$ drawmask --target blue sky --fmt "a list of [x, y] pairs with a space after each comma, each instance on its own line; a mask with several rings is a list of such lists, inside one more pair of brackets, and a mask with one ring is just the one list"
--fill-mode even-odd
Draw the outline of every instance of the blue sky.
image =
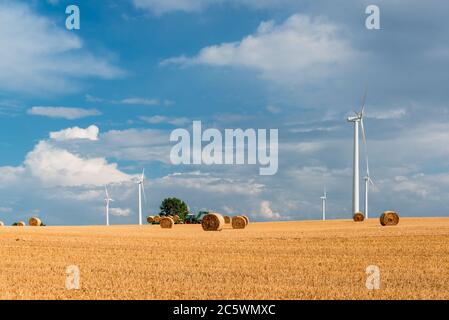
[[[366, 129], [368, 136], [371, 171], [376, 186], [371, 195], [371, 213], [376, 215], [386, 209], [398, 210], [403, 216], [424, 216], [447, 215], [449, 183], [448, 165], [449, 113], [447, 84], [449, 76], [448, 5], [437, 1], [373, 1], [226, 0], [208, 1], [202, 0], [2, 1], [0, 7], [0, 219], [9, 224], [36, 214], [49, 224], [102, 224], [104, 220], [103, 185], [109, 183], [114, 203], [112, 223], [133, 223], [137, 221], [137, 186], [131, 180], [145, 167], [148, 176], [146, 213], [156, 213], [161, 200], [168, 196], [179, 196], [194, 210], [205, 208], [229, 214], [247, 214], [254, 220], [316, 219], [320, 217], [320, 197], [325, 184], [328, 191], [328, 217], [349, 218], [351, 214], [351, 168], [352, 128], [344, 119], [359, 106], [364, 87], [368, 88]], [[175, 128], [189, 128], [194, 120], [201, 120], [204, 126], [212, 128], [279, 128], [279, 171], [275, 176], [261, 177], [256, 166], [173, 166], [168, 160], [170, 149], [169, 134]], [[365, 29], [365, 7], [376, 3], [381, 9], [381, 31]], [[70, 31], [65, 28], [65, 7], [77, 3], [81, 12], [81, 29]]]

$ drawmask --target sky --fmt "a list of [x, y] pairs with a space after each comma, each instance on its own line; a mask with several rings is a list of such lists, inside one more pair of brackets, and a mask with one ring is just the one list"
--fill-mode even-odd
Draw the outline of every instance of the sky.
[[[48, 225], [88, 225], [105, 223], [104, 185], [108, 185], [111, 197], [115, 200], [111, 205], [111, 224], [137, 224], [137, 177], [144, 167], [146, 173], [144, 215], [158, 214], [161, 201], [167, 197], [179, 197], [189, 205], [191, 211], [209, 210], [231, 215], [244, 214], [256, 221], [320, 219], [323, 188], [328, 192], [328, 219], [351, 218], [353, 127], [345, 119], [360, 108], [362, 94], [367, 90], [365, 123], [371, 176], [375, 185], [370, 192], [370, 214], [375, 217], [386, 210], [396, 210], [403, 216], [447, 216], [449, 207], [449, 89], [449, 19], [449, 3], [433, 0], [308, 1], [304, 0], [130, 0], [78, 1], [50, 0], [18, 1], [0, 0], [0, 220], [8, 224], [37, 215]], [[175, 165], [170, 162], [170, 133], [177, 128], [191, 129], [193, 121], [201, 121], [204, 128], [229, 129], [279, 129], [279, 169], [274, 176], [260, 176], [258, 165]], [[380, 8], [380, 31], [365, 28], [366, 7], [373, 4]], [[80, 30], [66, 30], [66, 7], [72, 4], [80, 7]], [[365, 163], [361, 161], [361, 176], [365, 175]]]

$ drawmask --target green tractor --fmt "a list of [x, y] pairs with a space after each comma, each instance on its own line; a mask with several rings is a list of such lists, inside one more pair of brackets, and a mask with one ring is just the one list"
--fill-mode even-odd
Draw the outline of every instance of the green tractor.
[[184, 222], [186, 224], [201, 224], [203, 217], [210, 213], [207, 211], [200, 211], [198, 214], [190, 213], [185, 217]]

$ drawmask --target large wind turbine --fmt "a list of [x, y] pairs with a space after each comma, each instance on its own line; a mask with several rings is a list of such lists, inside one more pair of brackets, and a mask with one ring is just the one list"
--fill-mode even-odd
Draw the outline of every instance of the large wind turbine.
[[143, 197], [145, 197], [144, 183], [145, 179], [145, 172], [143, 168], [142, 174], [137, 181], [138, 187], [138, 202], [139, 220], [139, 225], [142, 225], [142, 194], [143, 192]]
[[359, 128], [361, 124], [363, 129], [363, 120], [365, 105], [366, 96], [366, 92], [362, 99], [362, 105], [360, 113], [356, 112], [354, 116], [348, 117], [347, 122], [354, 122], [354, 139], [353, 162], [353, 200], [352, 207], [353, 215], [360, 212], [359, 205], [360, 178], [359, 175]]
[[369, 190], [369, 186], [374, 184], [370, 176], [369, 165], [368, 152], [367, 145], [366, 132], [364, 126], [363, 118], [362, 116], [361, 122], [363, 142], [364, 142], [365, 157], [366, 169], [366, 174], [364, 178], [365, 182], [365, 199], [364, 205], [365, 215], [365, 219], [368, 219], [369, 212], [368, 208]]
[[326, 219], [326, 204], [327, 196], [326, 189], [324, 189], [324, 192], [322, 197], [319, 198], [322, 200], [322, 218], [324, 222]]
[[108, 191], [107, 186], [105, 186], [105, 195], [106, 211], [106, 225], [109, 226], [109, 208], [110, 202], [114, 201], [114, 200], [110, 198]]

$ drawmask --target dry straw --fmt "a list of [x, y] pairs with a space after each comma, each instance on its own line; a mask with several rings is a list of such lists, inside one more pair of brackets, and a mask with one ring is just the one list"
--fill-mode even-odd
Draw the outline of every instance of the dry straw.
[[156, 216], [155, 215], [154, 220], [155, 223], [159, 223], [161, 221], [161, 217], [160, 216]]
[[174, 222], [173, 218], [169, 217], [165, 217], [160, 220], [160, 224], [161, 228], [167, 229], [171, 229], [173, 226], [175, 222]]
[[40, 226], [42, 225], [42, 221], [38, 218], [37, 217], [33, 217], [29, 219], [29, 225], [32, 226]]
[[233, 217], [232, 218], [232, 228], [235, 229], [244, 229], [247, 225], [247, 223], [244, 217], [242, 216], [235, 216]]
[[224, 225], [225, 225], [225, 221], [222, 215], [217, 213], [210, 213], [203, 217], [202, 222], [202, 227], [204, 231], [220, 231], [222, 230]]
[[356, 222], [363, 222], [365, 218], [363, 214], [364, 213], [358, 212], [354, 214], [353, 219]]
[[151, 224], [154, 222], [154, 216], [149, 216], [147, 217], [147, 221], [150, 225]]
[[18, 222], [17, 222], [16, 226], [22, 227], [26, 226], [25, 222], [21, 221], [20, 221]]
[[0, 223], [0, 227], [4, 226], [4, 224], [1, 220]]
[[399, 216], [396, 212], [392, 211], [386, 211], [381, 215], [380, 220], [380, 222], [382, 226], [394, 226], [398, 224], [399, 222]]
[[244, 215], [242, 216], [245, 220], [247, 226], [249, 223], [249, 218], [246, 216]]
[[225, 224], [230, 224], [231, 222], [231, 217], [227, 216], [224, 216]]
[[172, 218], [175, 223], [177, 223], [178, 222], [180, 218], [179, 215], [174, 215]]

